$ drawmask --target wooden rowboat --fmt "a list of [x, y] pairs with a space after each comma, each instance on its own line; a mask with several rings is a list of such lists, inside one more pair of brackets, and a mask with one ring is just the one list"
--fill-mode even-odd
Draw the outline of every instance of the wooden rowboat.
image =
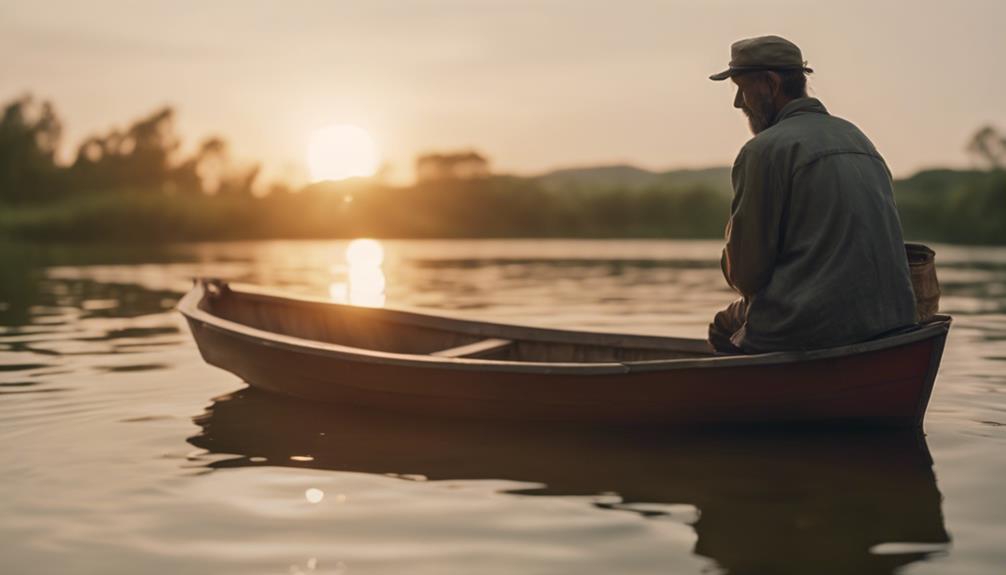
[[838, 348], [752, 355], [716, 355], [704, 340], [558, 330], [482, 322], [390, 309], [354, 307], [316, 299], [288, 297], [261, 289], [235, 288], [221, 281], [202, 279], [179, 303], [205, 361], [242, 377], [252, 387], [311, 400], [440, 416], [665, 425], [691, 424], [812, 423], [921, 427], [952, 318], [942, 315], [906, 333]]

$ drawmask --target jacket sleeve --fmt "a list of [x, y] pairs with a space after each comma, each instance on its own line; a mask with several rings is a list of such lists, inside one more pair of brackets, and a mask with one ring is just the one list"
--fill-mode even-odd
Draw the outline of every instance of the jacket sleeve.
[[750, 297], [762, 289], [770, 281], [776, 261], [780, 240], [780, 229], [785, 195], [784, 180], [765, 154], [749, 146], [744, 146], [734, 164], [732, 174], [734, 193], [731, 209], [731, 215], [726, 228], [726, 243], [721, 260], [721, 266], [727, 282], [745, 297]]

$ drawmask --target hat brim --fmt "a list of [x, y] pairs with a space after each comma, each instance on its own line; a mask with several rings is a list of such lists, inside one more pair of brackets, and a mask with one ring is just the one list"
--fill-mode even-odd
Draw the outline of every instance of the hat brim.
[[813, 73], [813, 69], [805, 66], [782, 67], [774, 66], [746, 66], [742, 67], [735, 67], [729, 68], [719, 73], [709, 76], [709, 80], [720, 81], [739, 75], [750, 72], [763, 71], [781, 71], [802, 70], [805, 74]]
[[715, 81], [721, 81], [730, 78], [735, 71], [734, 69], [729, 69], [729, 68], [721, 72], [710, 76], [709, 75], [709, 79]]

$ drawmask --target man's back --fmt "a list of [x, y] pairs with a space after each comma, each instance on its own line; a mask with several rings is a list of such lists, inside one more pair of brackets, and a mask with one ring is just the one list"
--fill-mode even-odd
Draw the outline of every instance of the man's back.
[[829, 115], [818, 100], [801, 97], [781, 108], [775, 124], [758, 134], [742, 148], [733, 170], [735, 197], [723, 263], [726, 279], [747, 298], [747, 323], [731, 338], [736, 345], [749, 352], [835, 346], [864, 340], [913, 323], [915, 306], [901, 231], [888, 168], [869, 140], [851, 123]]

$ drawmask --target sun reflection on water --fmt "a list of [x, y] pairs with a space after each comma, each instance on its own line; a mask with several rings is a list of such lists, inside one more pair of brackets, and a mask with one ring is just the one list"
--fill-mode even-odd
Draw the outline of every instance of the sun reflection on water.
[[333, 300], [354, 305], [369, 307], [383, 307], [386, 300], [385, 292], [386, 280], [382, 266], [384, 259], [384, 248], [378, 240], [364, 238], [351, 241], [344, 252], [345, 267], [338, 265], [333, 268], [337, 275], [344, 270], [345, 274], [344, 281], [340, 281], [338, 277], [329, 287], [330, 296]]

